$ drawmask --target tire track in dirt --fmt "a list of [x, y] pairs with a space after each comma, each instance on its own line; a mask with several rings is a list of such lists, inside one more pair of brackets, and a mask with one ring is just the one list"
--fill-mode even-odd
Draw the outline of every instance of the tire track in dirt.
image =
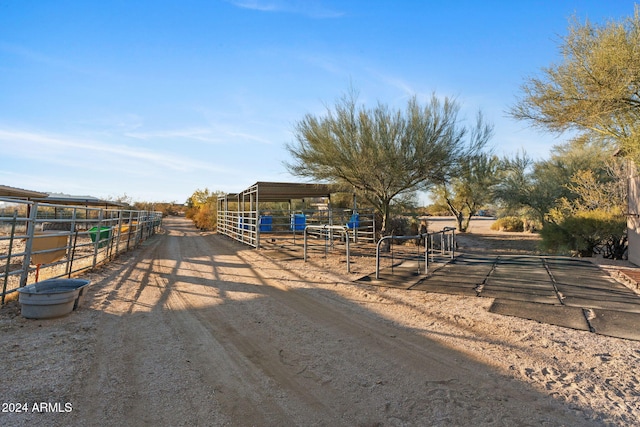
[[[167, 306], [175, 316], [173, 325], [178, 335], [190, 337], [187, 344], [191, 361], [204, 368], [202, 374], [207, 382], [213, 384], [216, 400], [221, 406], [220, 411], [233, 420], [243, 420], [241, 424], [252, 425], [285, 425], [293, 423], [291, 419], [269, 393], [263, 390], [268, 386], [252, 365], [251, 359], [259, 354], [256, 346], [241, 337], [233, 326], [221, 315], [217, 312], [215, 305], [207, 306], [205, 310], [199, 309], [202, 305], [202, 299], [215, 301], [217, 297], [217, 289], [206, 285], [212, 282], [212, 275], [202, 263], [192, 263], [184, 259], [201, 258], [204, 253], [210, 259], [215, 258], [215, 254], [204, 251], [197, 235], [187, 237], [194, 240], [180, 244], [180, 252], [169, 249], [164, 259], [172, 260], [158, 269], [165, 288], [170, 289]], [[177, 244], [175, 238], [171, 238], [170, 247]], [[189, 282], [183, 282], [188, 276]]]
[[134, 267], [123, 271], [118, 276], [110, 276], [93, 304], [104, 307], [104, 312], [98, 312], [98, 340], [91, 364], [81, 379], [76, 382], [77, 395], [74, 399], [77, 409], [72, 415], [77, 425], [197, 425], [206, 419], [218, 426], [228, 421], [216, 407], [212, 387], [198, 381], [197, 374], [189, 365], [182, 340], [171, 327], [172, 317], [159, 303], [164, 291], [162, 284], [157, 282], [155, 260], [159, 259], [163, 241], [158, 239], [140, 252], [132, 262]]
[[[425, 415], [427, 419], [465, 424], [470, 418], [483, 425], [513, 425], [536, 419], [543, 423], [558, 421], [567, 415], [557, 402], [545, 398], [518, 382], [509, 380], [470, 360], [463, 355], [420, 336], [411, 331], [407, 333], [397, 326], [376, 317], [370, 313], [356, 313], [352, 304], [309, 289], [289, 289], [278, 281], [270, 280], [265, 272], [273, 270], [262, 268], [253, 272], [263, 280], [267, 292], [279, 302], [297, 311], [317, 325], [325, 325], [334, 336], [343, 336], [348, 345], [343, 350], [345, 354], [356, 353], [358, 349], [365, 349], [366, 356], [375, 362], [366, 366], [383, 378], [377, 384], [390, 384], [386, 379], [410, 374], [422, 381], [405, 382], [396, 393], [411, 396], [405, 401], [400, 400], [400, 412], [409, 412], [412, 416], [408, 418], [399, 417], [387, 413], [386, 422], [414, 420]], [[242, 253], [238, 256], [250, 265], [255, 264], [259, 255]], [[297, 282], [306, 280], [303, 275], [289, 269], [290, 277]], [[539, 406], [545, 406], [550, 412], [542, 417], [538, 410]], [[281, 266], [274, 269], [281, 276]], [[590, 424], [585, 420], [580, 420], [581, 425]], [[390, 402], [384, 407], [389, 412]], [[380, 372], [381, 366], [389, 371]], [[501, 414], [498, 418], [491, 414]], [[384, 374], [392, 372], [391, 376]]]
[[[443, 413], [451, 414], [454, 406], [467, 417], [469, 412], [478, 411], [478, 402], [484, 403], [487, 420], [491, 422], [490, 407], [504, 406], [507, 401], [514, 401], [512, 413], [526, 412], [521, 403], [538, 400], [536, 393], [523, 391], [522, 385], [515, 382], [505, 390], [502, 377], [499, 394], [495, 396], [498, 383], [485, 369], [477, 376], [478, 366], [461, 367], [459, 355], [452, 355], [450, 350], [440, 348], [413, 333], [399, 334], [397, 329], [375, 319], [348, 311], [348, 302], [336, 309], [334, 300], [325, 302], [314, 293], [289, 288], [278, 279], [268, 277], [265, 272], [273, 270], [276, 265], [265, 265], [265, 258], [259, 271], [251, 266], [257, 261], [253, 255], [235, 254], [233, 249], [220, 250], [220, 246], [235, 246], [218, 237], [214, 246], [209, 241], [195, 253], [223, 253], [230, 258], [236, 257], [240, 262], [226, 262], [216, 267], [216, 255], [212, 257], [213, 270], [222, 289], [227, 282], [237, 287], [238, 268], [232, 264], [241, 265], [243, 285], [259, 286], [261, 297], [275, 302], [283, 311], [292, 311], [299, 314], [297, 321], [310, 323], [325, 330], [325, 343], [341, 341], [341, 345], [328, 349], [343, 355], [357, 354], [356, 360], [334, 357], [333, 362], [351, 365], [346, 371], [362, 369], [362, 365], [367, 366], [382, 379], [384, 370], [394, 371], [390, 378], [414, 371], [420, 379], [407, 394], [416, 394], [415, 403], [399, 401], [394, 402], [404, 412], [408, 407], [417, 412], [434, 404], [423, 397], [439, 394]], [[231, 340], [236, 350], [257, 367], [258, 371], [275, 381], [278, 386], [286, 391], [290, 399], [302, 400], [308, 409], [319, 410], [326, 421], [331, 409], [344, 415], [350, 413], [344, 401], [353, 398], [347, 392], [353, 389], [326, 372], [311, 372], [308, 366], [297, 365], [296, 361], [306, 356], [290, 348], [281, 349], [276, 353], [273, 343], [247, 331], [235, 328], [224, 319], [230, 318], [225, 314], [208, 312], [200, 315], [203, 324], [216, 325], [217, 333]], [[476, 403], [460, 409], [459, 397], [475, 395]], [[374, 385], [392, 384], [388, 379], [373, 380]], [[289, 274], [289, 280], [305, 280], [301, 277]], [[382, 403], [388, 413], [392, 404], [388, 401]], [[282, 369], [285, 363], [296, 369]], [[393, 420], [397, 415], [387, 414], [388, 420]], [[328, 350], [315, 347], [314, 351], [322, 352]], [[331, 341], [329, 337], [342, 337]], [[403, 390], [393, 390], [399, 395]], [[282, 355], [286, 352], [289, 362]], [[278, 275], [282, 277], [282, 271], [278, 269]], [[503, 423], [509, 417], [501, 417]], [[373, 361], [366, 362], [365, 357]], [[235, 313], [236, 320], [240, 313]]]
[[184, 219], [169, 219], [165, 224], [169, 233], [141, 251], [133, 268], [125, 270], [106, 286], [93, 304], [103, 306], [95, 358], [79, 389], [80, 410], [75, 419], [88, 424], [117, 425], [393, 425], [443, 424], [524, 425], [589, 425], [588, 421], [521, 383], [508, 380], [487, 367], [406, 328], [398, 326], [324, 288], [314, 289], [305, 274], [282, 269], [277, 264], [220, 236], [202, 235]]
[[[296, 322], [312, 324], [325, 330], [325, 342], [350, 342], [349, 347], [359, 347], [367, 349], [368, 356], [363, 353], [362, 357], [370, 357], [374, 352], [377, 359], [384, 359], [385, 353], [390, 355], [384, 363], [389, 365], [396, 364], [398, 359], [406, 356], [398, 345], [393, 332], [385, 331], [388, 337], [353, 317], [349, 318], [329, 305], [322, 303], [315, 297], [285, 286], [277, 279], [268, 278], [251, 266], [254, 259], [248, 260], [228, 248], [224, 253], [231, 254], [242, 262], [237, 263], [245, 272], [242, 278], [246, 286], [257, 286], [261, 296], [273, 302], [273, 311], [290, 313], [286, 316], [292, 319], [298, 314]], [[299, 365], [298, 360], [310, 358], [299, 354], [290, 346], [279, 349], [273, 346], [272, 340], [265, 340], [260, 336], [236, 329], [224, 320], [226, 316], [204, 316], [204, 321], [214, 325], [221, 324], [223, 329], [242, 353], [265, 374], [286, 390], [290, 399], [297, 400], [311, 409], [323, 411], [320, 414], [327, 423], [335, 424], [335, 420], [326, 418], [338, 408], [342, 408], [342, 412], [348, 412], [342, 390], [326, 386], [336, 380], [329, 374], [314, 375], [308, 364]], [[232, 281], [237, 275], [237, 269], [227, 262], [222, 266], [214, 268], [221, 283]], [[227, 247], [227, 242], [217, 237], [215, 246], [209, 243], [209, 252], [219, 250], [220, 247]], [[420, 358], [413, 361], [413, 367], [422, 366], [430, 357], [425, 357], [423, 353]], [[439, 373], [433, 383], [446, 382], [448, 377]], [[350, 351], [344, 348], [344, 343], [332, 351], [346, 354]], [[376, 340], [375, 345], [371, 345], [372, 336]], [[318, 348], [314, 351], [320, 352], [327, 349]], [[334, 359], [335, 363], [340, 363], [339, 357]], [[233, 317], [237, 319], [240, 314], [236, 313]], [[353, 371], [357, 370], [359, 366], [353, 366]], [[202, 254], [204, 247], [197, 251]], [[435, 363], [435, 359], [431, 358], [431, 363]], [[454, 368], [451, 363], [448, 370]]]

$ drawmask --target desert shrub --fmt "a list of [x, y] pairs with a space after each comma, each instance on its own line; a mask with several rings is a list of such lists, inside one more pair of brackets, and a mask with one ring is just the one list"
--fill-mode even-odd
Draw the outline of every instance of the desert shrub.
[[206, 203], [199, 206], [191, 213], [192, 217], [191, 218], [197, 228], [204, 230], [212, 230], [216, 228], [217, 222], [217, 213], [216, 206], [211, 203]]
[[522, 219], [518, 217], [512, 216], [507, 216], [498, 219], [491, 225], [491, 229], [496, 231], [517, 232], [524, 232], [524, 223]]
[[412, 223], [410, 218], [402, 216], [395, 216], [390, 219], [389, 223], [389, 227], [388, 234], [399, 235], [397, 236], [408, 235], [413, 235], [417, 233], [412, 232]]
[[202, 230], [214, 230], [217, 225], [217, 206], [218, 196], [224, 193], [219, 191], [211, 192], [206, 188], [203, 190], [196, 190], [189, 198], [186, 203], [188, 207], [185, 213], [185, 216], [193, 221], [195, 226]]
[[609, 258], [620, 259], [625, 256], [627, 244], [626, 231], [626, 220], [623, 216], [610, 214], [601, 210], [581, 212], [564, 218], [559, 222], [546, 224], [541, 231], [542, 245], [545, 250], [556, 253], [568, 253], [575, 256], [590, 257], [596, 253], [600, 253]]

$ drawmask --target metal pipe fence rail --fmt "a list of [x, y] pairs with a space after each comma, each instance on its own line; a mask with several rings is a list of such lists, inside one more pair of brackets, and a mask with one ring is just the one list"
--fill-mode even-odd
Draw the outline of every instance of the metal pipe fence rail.
[[158, 231], [161, 226], [162, 216], [161, 212], [97, 208], [51, 204], [0, 197], [0, 304], [4, 304], [6, 296], [29, 284], [43, 279], [69, 277], [108, 261], [120, 254], [134, 248]]
[[346, 264], [347, 272], [350, 273], [350, 261], [349, 230], [349, 226], [325, 225], [307, 225], [304, 230], [304, 247], [303, 258], [305, 263], [307, 261], [308, 245], [308, 240], [309, 230], [318, 230], [322, 233], [319, 235], [324, 237], [325, 256], [328, 254], [329, 246], [334, 244], [331, 233], [332, 231], [336, 231], [341, 234], [344, 233], [344, 239], [346, 250]]
[[[444, 227], [441, 231], [428, 233], [430, 237], [429, 241], [430, 245], [429, 252], [431, 255], [432, 261], [438, 249], [435, 243], [439, 240], [440, 246], [439, 251], [441, 256], [448, 256], [452, 261], [455, 257], [455, 227]], [[436, 238], [439, 234], [440, 239]]]
[[[381, 246], [384, 241], [390, 240], [391, 265], [392, 273], [395, 263], [394, 259], [393, 244], [393, 240], [409, 240], [424, 241], [424, 266], [425, 264], [424, 274], [427, 274], [430, 262], [434, 262], [436, 253], [443, 257], [447, 257], [452, 261], [455, 257], [455, 227], [445, 227], [440, 231], [408, 236], [397, 236], [391, 235], [382, 237], [376, 244], [376, 279], [380, 279], [380, 268]], [[420, 257], [418, 257], [417, 273], [420, 274]]]
[[[322, 226], [324, 224], [342, 226], [347, 226], [354, 231], [350, 234], [353, 241], [369, 242], [373, 243], [375, 239], [375, 218], [373, 210], [365, 209], [355, 212], [349, 209], [309, 210], [265, 209], [259, 211], [255, 210], [238, 210], [236, 205], [223, 210], [219, 205], [217, 215], [217, 232], [253, 247], [260, 248], [263, 242], [281, 242], [285, 244], [300, 245], [306, 225]], [[336, 233], [339, 237], [341, 233]]]

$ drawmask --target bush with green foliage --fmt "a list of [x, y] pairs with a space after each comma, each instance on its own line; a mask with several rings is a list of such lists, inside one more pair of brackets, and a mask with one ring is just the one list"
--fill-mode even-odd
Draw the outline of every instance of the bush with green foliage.
[[403, 216], [395, 216], [390, 218], [389, 223], [389, 234], [399, 236], [410, 235], [414, 234], [411, 225], [411, 221], [409, 217]]
[[541, 232], [542, 244], [544, 249], [553, 253], [577, 255], [583, 257], [590, 257], [597, 253], [602, 253], [606, 258], [621, 259], [626, 255], [626, 220], [624, 216], [612, 214], [603, 210], [582, 211], [566, 217], [556, 223], [552, 222], [545, 225]]

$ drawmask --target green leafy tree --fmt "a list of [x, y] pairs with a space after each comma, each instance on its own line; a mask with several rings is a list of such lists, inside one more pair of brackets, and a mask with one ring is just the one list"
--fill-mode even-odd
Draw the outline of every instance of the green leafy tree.
[[392, 110], [381, 103], [370, 109], [358, 105], [356, 96], [353, 91], [340, 99], [332, 109], [328, 107], [325, 115], [320, 117], [309, 114], [296, 124], [294, 131], [296, 141], [286, 147], [294, 160], [285, 164], [291, 173], [300, 176], [342, 184], [347, 188], [358, 190], [383, 216], [382, 234], [389, 230], [389, 221], [392, 202], [396, 197], [421, 189], [426, 189], [439, 182], [446, 181], [462, 157], [476, 153], [485, 143], [491, 132], [479, 114], [475, 131], [470, 134], [468, 129], [461, 125], [458, 117], [459, 107], [456, 102], [447, 98], [441, 101], [434, 95], [426, 105], [421, 105], [415, 97], [409, 100], [404, 110]]
[[597, 177], [597, 173], [592, 170], [581, 170], [575, 173], [567, 187], [570, 191], [578, 196], [578, 197], [571, 201], [565, 198], [560, 199], [556, 209], [566, 213], [573, 213], [581, 211], [596, 210], [600, 210], [610, 214], [624, 216], [627, 197], [627, 187], [624, 178], [624, 168], [620, 162], [612, 161], [607, 168], [609, 179]]
[[456, 218], [458, 230], [462, 232], [467, 231], [472, 216], [477, 214], [478, 210], [493, 200], [493, 187], [498, 183], [500, 162], [498, 158], [488, 153], [479, 153], [462, 160], [456, 175], [447, 181], [436, 186], [434, 193], [436, 197], [436, 203], [447, 206], [448, 210]]
[[504, 212], [511, 215], [523, 212], [525, 216], [540, 222], [544, 222], [547, 212], [552, 208], [561, 188], [562, 183], [558, 184], [549, 175], [544, 173], [546, 168], [538, 166], [526, 153], [520, 153], [511, 158], [505, 158], [502, 162], [500, 183], [494, 187], [494, 198], [501, 203]]
[[547, 216], [561, 198], [570, 201], [575, 200], [579, 195], [568, 185], [576, 173], [582, 170], [589, 170], [593, 172], [597, 182], [603, 183], [611, 179], [607, 172], [607, 164], [613, 162], [613, 152], [608, 146], [600, 141], [588, 141], [583, 138], [553, 147], [549, 159], [536, 162], [525, 153], [521, 153], [509, 158], [505, 158], [501, 167], [500, 183], [495, 187], [494, 192], [496, 199], [500, 201], [504, 209], [508, 214], [513, 215], [525, 206], [533, 219], [543, 224], [548, 220]]
[[529, 78], [522, 86], [523, 95], [510, 110], [512, 116], [529, 122], [535, 126], [554, 132], [574, 131], [591, 140], [602, 140], [619, 149], [622, 154], [635, 160], [640, 160], [640, 48], [640, 7], [636, 5], [634, 14], [621, 22], [612, 21], [602, 25], [595, 25], [587, 21], [582, 25], [575, 18], [569, 27], [567, 36], [563, 38], [561, 46], [562, 62], [542, 70], [542, 76]]

